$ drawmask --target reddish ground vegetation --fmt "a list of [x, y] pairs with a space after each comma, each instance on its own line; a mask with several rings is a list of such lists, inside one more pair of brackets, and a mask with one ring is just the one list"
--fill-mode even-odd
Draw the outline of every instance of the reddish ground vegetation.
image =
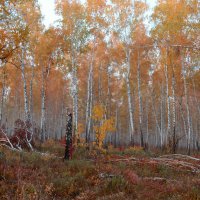
[[52, 199], [61, 200], [65, 199], [88, 200], [106, 200], [113, 199], [126, 200], [130, 199], [153, 200], [163, 199], [180, 200], [184, 199], [191, 200], [196, 200], [200, 199], [200, 161], [198, 158], [178, 155], [168, 155], [162, 156], [144, 152], [140, 149], [126, 149], [122, 152], [115, 149], [109, 149], [106, 151], [94, 150], [88, 151], [83, 147], [78, 147], [74, 154], [73, 160], [67, 161], [63, 161], [64, 147], [58, 143], [51, 140], [40, 146], [40, 151], [44, 151], [49, 153], [25, 152], [19, 152], [11, 151], [4, 147], [0, 149], [0, 199], [36, 199], [47, 200]]

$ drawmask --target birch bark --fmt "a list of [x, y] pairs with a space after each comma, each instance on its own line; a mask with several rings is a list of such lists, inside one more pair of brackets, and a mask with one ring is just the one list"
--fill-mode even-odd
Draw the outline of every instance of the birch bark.
[[26, 79], [25, 74], [25, 60], [24, 62], [25, 56], [25, 50], [23, 46], [22, 50], [21, 61], [21, 72], [23, 83], [24, 99], [24, 103], [25, 119], [26, 121], [30, 122], [30, 115], [28, 102], [27, 87]]
[[187, 151], [188, 155], [190, 154], [191, 146], [191, 130], [190, 115], [189, 103], [188, 92], [187, 84], [186, 75], [186, 70], [184, 60], [182, 53], [181, 54], [181, 58], [182, 66], [183, 74], [184, 88], [184, 92], [186, 103], [187, 119], [188, 130], [187, 139]]
[[72, 62], [72, 90], [73, 106], [73, 135], [75, 135], [77, 131], [78, 125], [78, 87], [77, 72], [77, 68], [76, 63], [73, 57]]
[[41, 127], [40, 125], [41, 131], [41, 141], [44, 142], [46, 138], [46, 115], [45, 117], [46, 109], [46, 91], [45, 76], [44, 67], [42, 67], [42, 83], [41, 98], [42, 98], [41, 105]]
[[168, 58], [168, 48], [167, 51], [166, 62], [164, 66], [165, 66], [165, 71], [164, 69], [165, 75], [166, 88], [167, 102], [167, 136], [166, 138], [167, 140], [170, 134], [171, 126], [171, 121], [170, 116], [171, 118], [170, 103], [169, 89], [169, 85], [168, 70], [168, 60], [167, 62]]
[[129, 49], [127, 50], [126, 51], [127, 67], [126, 78], [125, 76], [126, 80], [127, 92], [128, 101], [128, 105], [129, 119], [129, 123], [130, 127], [129, 132], [130, 142], [133, 146], [134, 144], [134, 120], [133, 115], [132, 98], [130, 82], [130, 55], [131, 53]]
[[47, 79], [49, 75], [50, 69], [50, 61], [46, 69], [43, 66], [42, 69], [42, 82], [41, 97], [42, 101], [41, 102], [41, 126], [40, 124], [41, 132], [41, 141], [44, 142], [48, 136], [47, 135], [46, 118], [46, 97], [47, 83]]
[[93, 57], [92, 60], [90, 64], [90, 67], [88, 75], [88, 80], [87, 97], [86, 114], [86, 129], [85, 127], [86, 131], [86, 143], [89, 143], [90, 142], [90, 138], [91, 124], [91, 119], [92, 121], [91, 117], [92, 113], [91, 114], [92, 108], [92, 101], [93, 85]]
[[138, 57], [137, 68], [137, 72], [138, 88], [138, 95], [139, 105], [138, 103], [139, 107], [139, 126], [140, 130], [141, 144], [142, 148], [144, 145], [144, 139], [142, 127], [143, 115], [142, 101], [141, 86], [141, 80], [140, 65], [140, 53], [138, 49]]
[[172, 63], [172, 107], [173, 119], [172, 123], [173, 137], [173, 153], [176, 153], [177, 140], [176, 133], [176, 103], [175, 88], [175, 83], [176, 85], [175, 80], [174, 67]]

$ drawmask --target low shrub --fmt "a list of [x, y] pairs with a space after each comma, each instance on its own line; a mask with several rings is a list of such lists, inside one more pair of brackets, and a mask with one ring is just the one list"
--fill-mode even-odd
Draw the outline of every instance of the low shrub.
[[79, 173], [73, 176], [67, 177], [57, 178], [53, 180], [53, 188], [54, 188], [52, 193], [56, 196], [65, 196], [65, 197], [69, 196], [74, 198], [76, 196], [83, 191], [86, 185], [86, 181], [82, 175], [80, 174], [82, 173]]
[[127, 194], [132, 194], [130, 195], [135, 196], [134, 190], [132, 185], [127, 182], [122, 176], [117, 176], [110, 179], [107, 179], [106, 183], [100, 188], [99, 187], [99, 191], [98, 194], [102, 196], [108, 195], [110, 194], [114, 194], [119, 192], [123, 192], [122, 191], [126, 193]]

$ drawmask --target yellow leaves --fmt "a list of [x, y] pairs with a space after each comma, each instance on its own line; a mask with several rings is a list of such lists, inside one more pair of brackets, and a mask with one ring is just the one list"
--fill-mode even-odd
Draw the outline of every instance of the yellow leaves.
[[98, 121], [102, 120], [104, 115], [105, 111], [102, 105], [96, 105], [95, 107], [94, 105], [92, 118], [97, 121]]
[[154, 37], [154, 35], [161, 38], [165, 38], [170, 36], [172, 41], [177, 43], [177, 41], [181, 42], [181, 38], [179, 37], [184, 34], [186, 38], [188, 34], [186, 31], [190, 30], [191, 24], [189, 18], [194, 17], [196, 8], [197, 8], [196, 1], [190, 1], [180, 0], [176, 1], [168, 0], [166, 1], [160, 1], [156, 7], [155, 6], [154, 12], [152, 16], [152, 18], [157, 24], [157, 25], [153, 32], [152, 31]]
[[106, 119], [104, 119], [105, 110], [103, 106], [101, 105], [95, 105], [93, 109], [93, 114], [92, 118], [93, 118], [97, 125], [94, 126], [94, 130], [96, 134], [96, 138], [97, 144], [99, 147], [102, 147], [104, 139], [105, 139], [106, 135], [107, 132], [111, 132], [115, 131], [115, 122], [114, 118]]
[[114, 118], [110, 118], [112, 119], [105, 120], [100, 129], [102, 133], [107, 132], [111, 132], [115, 130], [114, 122]]

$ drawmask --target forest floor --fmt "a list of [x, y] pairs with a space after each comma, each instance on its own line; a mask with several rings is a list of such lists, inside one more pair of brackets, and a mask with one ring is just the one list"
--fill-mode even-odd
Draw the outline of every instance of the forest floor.
[[0, 146], [0, 199], [17, 200], [33, 200], [37, 199], [42, 200], [111, 200], [156, 200], [160, 199], [167, 200], [200, 200], [200, 155], [187, 156], [183, 156], [179, 154], [173, 155], [163, 155], [159, 153], [144, 152], [141, 148], [131, 148], [123, 150], [118, 150], [113, 148], [105, 151], [98, 151], [94, 150], [89, 152], [82, 147], [77, 148], [72, 160], [68, 161], [63, 161], [62, 157], [64, 153], [64, 148], [61, 144], [50, 141], [40, 147], [40, 151], [47, 152], [43, 154], [35, 152], [18, 152], [9, 150]]

